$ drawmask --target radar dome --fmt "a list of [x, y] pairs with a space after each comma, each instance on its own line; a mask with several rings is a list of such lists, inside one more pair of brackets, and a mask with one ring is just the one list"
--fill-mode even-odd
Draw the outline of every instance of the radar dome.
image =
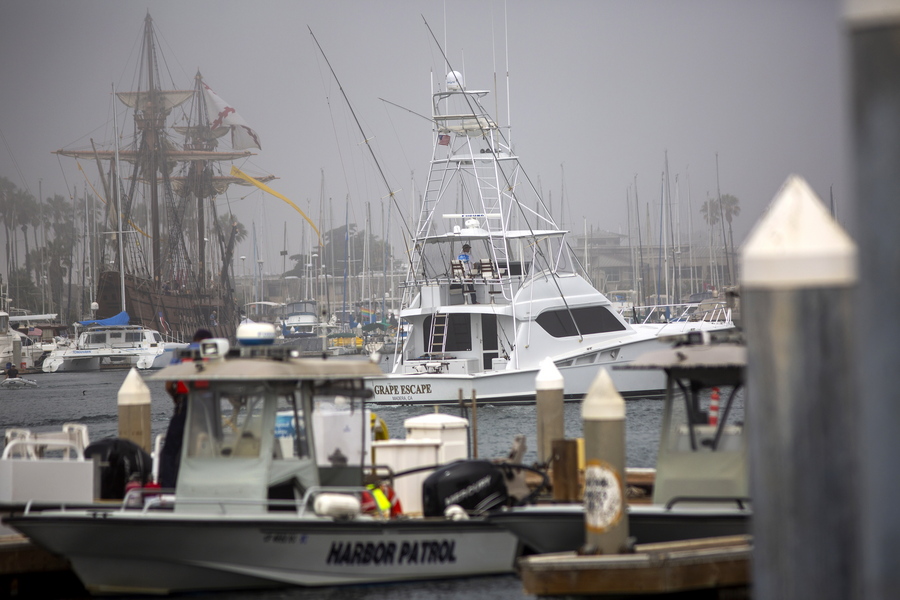
[[273, 324], [269, 323], [242, 323], [238, 328], [236, 334], [237, 339], [240, 345], [245, 346], [270, 345], [274, 343], [275, 335], [275, 328]]
[[460, 91], [464, 89], [463, 82], [463, 78], [461, 74], [457, 71], [451, 71], [447, 76], [447, 89], [451, 91]]

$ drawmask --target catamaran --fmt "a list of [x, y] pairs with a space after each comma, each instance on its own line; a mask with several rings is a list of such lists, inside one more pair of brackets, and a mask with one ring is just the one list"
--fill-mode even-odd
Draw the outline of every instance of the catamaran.
[[94, 371], [106, 366], [136, 367], [141, 370], [163, 367], [172, 359], [172, 348], [186, 345], [181, 343], [166, 343], [159, 332], [139, 325], [129, 324], [130, 319], [127, 313], [123, 312], [111, 318], [75, 323], [75, 339], [62, 341], [43, 358], [41, 366], [44, 373], [79, 371]]
[[501, 129], [483, 105], [488, 91], [466, 89], [461, 73], [451, 70], [444, 86], [433, 94], [434, 151], [418, 221], [407, 251], [410, 258], [400, 317], [412, 327], [389, 374], [368, 378], [374, 404], [421, 404], [454, 403], [475, 393], [480, 402], [532, 402], [535, 397], [535, 378], [544, 359], [551, 358], [565, 379], [565, 398], [575, 400], [583, 397], [600, 368], [609, 368], [618, 391], [627, 397], [661, 396], [665, 387], [663, 374], [611, 369], [659, 347], [658, 340], [688, 331], [732, 328], [730, 312], [722, 306], [684, 319], [673, 318], [671, 311], [654, 311], [656, 315], [669, 315], [654, 322], [628, 323], [612, 302], [591, 284], [566, 241], [567, 232], [557, 225]]

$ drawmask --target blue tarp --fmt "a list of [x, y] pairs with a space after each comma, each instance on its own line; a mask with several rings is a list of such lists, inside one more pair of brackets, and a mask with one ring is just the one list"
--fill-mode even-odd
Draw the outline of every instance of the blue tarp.
[[93, 325], [109, 326], [118, 325], [128, 325], [130, 319], [128, 314], [124, 310], [115, 316], [104, 319], [81, 321], [77, 323], [82, 326]]

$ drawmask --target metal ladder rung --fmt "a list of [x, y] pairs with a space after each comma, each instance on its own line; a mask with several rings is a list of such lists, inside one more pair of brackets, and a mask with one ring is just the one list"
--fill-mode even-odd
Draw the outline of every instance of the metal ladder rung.
[[447, 328], [448, 314], [435, 314], [432, 321], [429, 352], [433, 352], [436, 345], [440, 346], [440, 352], [445, 352], [447, 339], [446, 332]]

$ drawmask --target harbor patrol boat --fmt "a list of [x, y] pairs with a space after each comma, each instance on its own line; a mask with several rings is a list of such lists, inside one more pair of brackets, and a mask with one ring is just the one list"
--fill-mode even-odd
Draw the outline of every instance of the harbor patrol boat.
[[[258, 344], [274, 338], [274, 327], [254, 323], [238, 331], [243, 343], [233, 349], [225, 339], [212, 339], [180, 352], [182, 361], [154, 374], [151, 379], [184, 383], [189, 390], [179, 473], [175, 490], [131, 491], [121, 507], [95, 506], [85, 509], [27, 510], [3, 520], [38, 544], [67, 560], [91, 594], [159, 594], [288, 586], [326, 586], [447, 578], [512, 572], [520, 543], [513, 533], [457, 506], [445, 516], [392, 518], [362, 513], [359, 495], [364, 489], [364, 465], [370, 452], [363, 440], [370, 414], [363, 403], [370, 395], [362, 379], [380, 372], [377, 366], [366, 360], [302, 358], [290, 346]], [[316, 417], [320, 410], [343, 422], [324, 431]], [[327, 457], [317, 456], [317, 437], [326, 446]]]

